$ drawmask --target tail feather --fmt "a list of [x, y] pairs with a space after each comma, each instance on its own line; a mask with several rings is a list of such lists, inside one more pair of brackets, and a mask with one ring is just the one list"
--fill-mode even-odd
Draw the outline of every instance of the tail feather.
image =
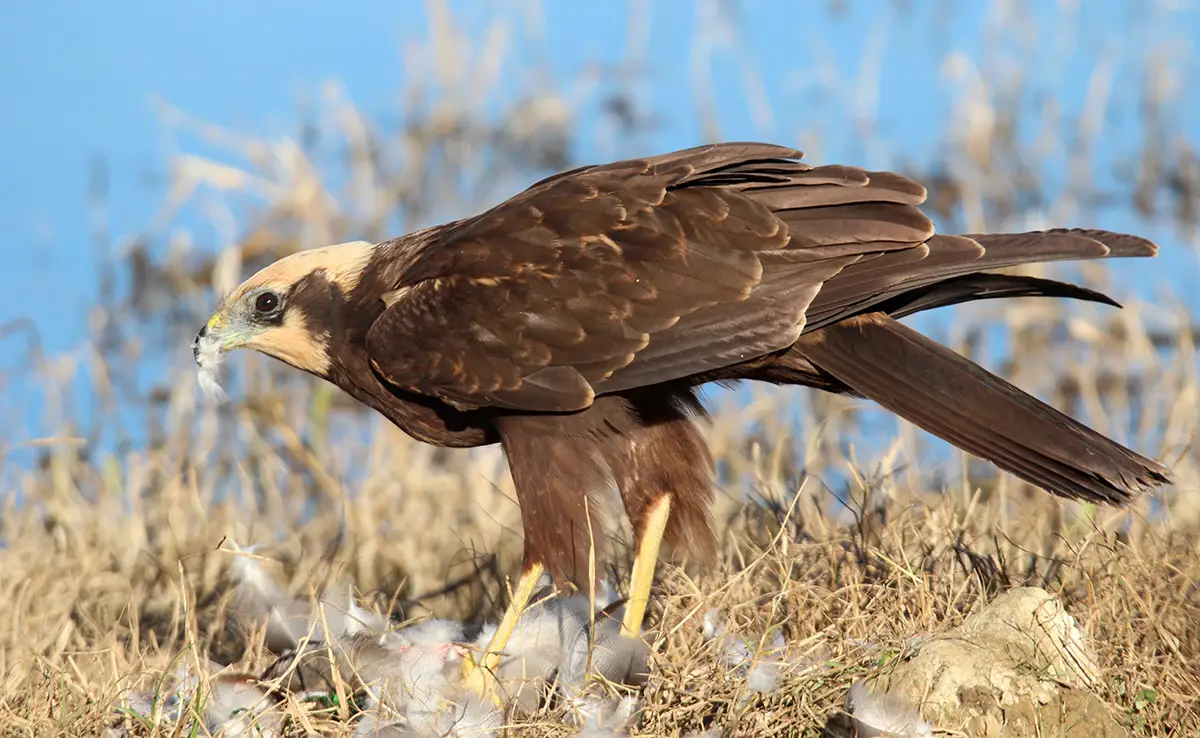
[[[1046, 250], [1052, 242], [1067, 259], [1079, 258], [1071, 255], [1079, 241], [1088, 240], [1100, 243], [1108, 250], [1104, 256], [1111, 258], [1154, 257], [1159, 249], [1153, 242], [1140, 236], [1097, 229], [1071, 228], [1055, 228], [1046, 230], [1017, 233], [962, 234], [988, 249], [1001, 248], [1007, 254], [1037, 254]], [[1045, 260], [1038, 257], [1037, 261]]]
[[886, 302], [878, 304], [874, 309], [897, 319], [926, 310], [979, 300], [1021, 297], [1045, 297], [1068, 298], [1120, 307], [1118, 302], [1100, 292], [1055, 280], [1017, 275], [982, 273], [973, 273], [958, 277], [953, 277], [923, 288], [906, 291]]
[[850, 389], [948, 442], [1062, 498], [1126, 505], [1135, 494], [1170, 482], [1167, 468], [1109, 439], [1060, 412], [958, 354], [882, 314], [874, 313], [833, 324], [803, 337], [795, 347], [811, 364], [846, 384]]
[[[915, 296], [942, 289], [941, 285], [951, 280], [972, 280], [992, 270], [1034, 263], [1152, 256], [1157, 252], [1154, 243], [1138, 236], [1096, 230], [1074, 229], [1055, 229], [1020, 233], [953, 235], [934, 235], [918, 248], [895, 250], [864, 257], [826, 282], [806, 313], [806, 327], [810, 330], [868, 311], [892, 312], [883, 306], [905, 301], [910, 294]], [[1066, 296], [1087, 299], [1081, 291]], [[960, 289], [968, 282], [962, 281], [956, 286]]]

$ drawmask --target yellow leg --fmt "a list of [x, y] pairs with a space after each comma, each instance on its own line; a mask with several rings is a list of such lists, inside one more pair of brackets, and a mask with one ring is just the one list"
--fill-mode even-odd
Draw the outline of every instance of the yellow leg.
[[649, 598], [660, 547], [669, 515], [671, 499], [669, 494], [665, 494], [652, 504], [647, 513], [644, 530], [635, 556], [630, 583], [629, 595], [621, 630], [623, 636], [640, 637], [641, 628]]
[[508, 641], [513, 633], [519, 618], [528, 605], [538, 580], [545, 570], [542, 564], [534, 564], [521, 575], [508, 607], [502, 620], [484, 652], [480, 661], [469, 655], [461, 662], [465, 684], [482, 697], [490, 697], [495, 701], [500, 701], [494, 690], [494, 675]]

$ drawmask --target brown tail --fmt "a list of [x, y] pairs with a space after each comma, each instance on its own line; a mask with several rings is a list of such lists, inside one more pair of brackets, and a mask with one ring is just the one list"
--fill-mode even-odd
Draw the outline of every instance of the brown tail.
[[793, 348], [816, 367], [863, 396], [963, 450], [987, 460], [1029, 482], [1061, 497], [1125, 505], [1137, 493], [1170, 482], [1167, 468], [1124, 447], [1058, 411], [960, 355], [878, 312], [832, 324], [805, 336]]

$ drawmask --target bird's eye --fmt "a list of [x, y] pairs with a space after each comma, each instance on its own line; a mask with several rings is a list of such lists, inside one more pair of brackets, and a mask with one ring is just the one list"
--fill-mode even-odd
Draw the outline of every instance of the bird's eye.
[[259, 295], [256, 300], [255, 305], [256, 311], [263, 314], [267, 314], [273, 312], [278, 308], [280, 300], [277, 294], [267, 292]]

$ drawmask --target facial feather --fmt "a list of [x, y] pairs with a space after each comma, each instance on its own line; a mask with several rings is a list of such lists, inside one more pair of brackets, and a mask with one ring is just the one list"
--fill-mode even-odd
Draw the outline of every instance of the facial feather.
[[345, 294], [352, 292], [360, 280], [364, 270], [375, 251], [375, 245], [363, 240], [299, 251], [279, 259], [245, 280], [229, 297], [234, 302], [252, 291], [263, 287], [288, 288], [310, 274], [320, 271]]

